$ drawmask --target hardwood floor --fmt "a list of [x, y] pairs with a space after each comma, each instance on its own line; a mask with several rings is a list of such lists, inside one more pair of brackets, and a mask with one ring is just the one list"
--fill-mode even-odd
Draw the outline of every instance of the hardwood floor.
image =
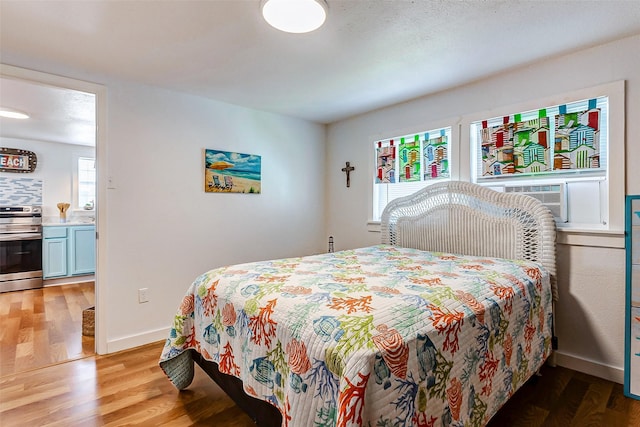
[[0, 426], [62, 426], [66, 427], [117, 426], [133, 425], [144, 426], [185, 426], [200, 425], [240, 427], [255, 426], [250, 418], [246, 415], [196, 366], [196, 377], [189, 389], [182, 392], [176, 390], [157, 365], [163, 343], [156, 343], [136, 349], [105, 356], [94, 356], [23, 373], [0, 378]]
[[539, 377], [534, 377], [519, 390], [491, 420], [487, 427], [550, 426], [575, 427], [599, 426], [606, 427], [640, 427], [640, 401], [624, 397], [622, 385], [568, 369], [560, 367], [553, 368], [544, 366]]
[[82, 311], [95, 303], [94, 281], [81, 283], [47, 287], [39, 289], [0, 293], [0, 377], [10, 374], [38, 368], [95, 354], [94, 337], [82, 336]]
[[[155, 343], [143, 347], [110, 355], [90, 357], [0, 378], [0, 426], [66, 426], [215, 426], [246, 427], [255, 425], [196, 365], [196, 378], [187, 390], [179, 392], [173, 387], [157, 364], [163, 343]], [[604, 426], [609, 427], [640, 426], [640, 402], [622, 396], [622, 386], [568, 369], [544, 367], [542, 376], [531, 381], [515, 394], [491, 421], [489, 426]]]

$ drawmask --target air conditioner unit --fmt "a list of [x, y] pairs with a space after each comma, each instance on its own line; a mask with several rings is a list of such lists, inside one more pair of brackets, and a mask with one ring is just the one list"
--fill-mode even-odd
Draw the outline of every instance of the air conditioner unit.
[[567, 208], [567, 204], [566, 183], [559, 183], [557, 184], [533, 185], [511, 185], [489, 186], [493, 190], [501, 192], [526, 194], [537, 199], [550, 209], [554, 216], [557, 222], [565, 223], [568, 221]]

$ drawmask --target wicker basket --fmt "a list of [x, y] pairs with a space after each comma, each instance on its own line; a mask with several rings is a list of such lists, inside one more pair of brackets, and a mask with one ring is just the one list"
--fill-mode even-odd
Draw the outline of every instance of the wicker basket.
[[86, 309], [82, 313], [82, 334], [86, 336], [95, 336], [95, 307], [91, 307]]

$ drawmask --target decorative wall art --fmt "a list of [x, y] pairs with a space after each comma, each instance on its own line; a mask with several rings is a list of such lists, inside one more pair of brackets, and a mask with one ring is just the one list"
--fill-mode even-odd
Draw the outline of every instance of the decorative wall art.
[[347, 161], [344, 168], [340, 169], [346, 174], [346, 186], [347, 188], [350, 187], [350, 173], [354, 171], [356, 167], [352, 166], [351, 166], [350, 162]]
[[207, 149], [205, 149], [205, 181], [204, 186], [205, 192], [219, 192], [246, 193], [257, 194], [261, 193], [261, 156], [256, 155]]
[[27, 173], [34, 172], [37, 165], [37, 157], [34, 152], [26, 150], [0, 147], [0, 172]]

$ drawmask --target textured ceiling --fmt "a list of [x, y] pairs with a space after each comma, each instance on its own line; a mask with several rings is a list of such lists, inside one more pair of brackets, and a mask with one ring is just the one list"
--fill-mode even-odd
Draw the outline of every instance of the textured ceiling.
[[0, 136], [31, 140], [94, 146], [96, 134], [96, 114], [95, 95], [64, 88], [49, 86], [26, 81], [1, 77], [0, 82], [0, 106], [28, 113], [30, 117], [28, 120], [20, 120], [0, 118]]
[[113, 78], [159, 86], [248, 107], [297, 117], [321, 123], [329, 123], [389, 105], [457, 86], [536, 61], [640, 33], [640, 0], [623, 1], [539, 0], [480, 1], [372, 0], [328, 0], [329, 14], [324, 26], [311, 34], [287, 34], [269, 27], [260, 16], [260, 0], [162, 1], [36, 1], [0, 0], [0, 58], [2, 63], [67, 75], [84, 74], [97, 83]]

